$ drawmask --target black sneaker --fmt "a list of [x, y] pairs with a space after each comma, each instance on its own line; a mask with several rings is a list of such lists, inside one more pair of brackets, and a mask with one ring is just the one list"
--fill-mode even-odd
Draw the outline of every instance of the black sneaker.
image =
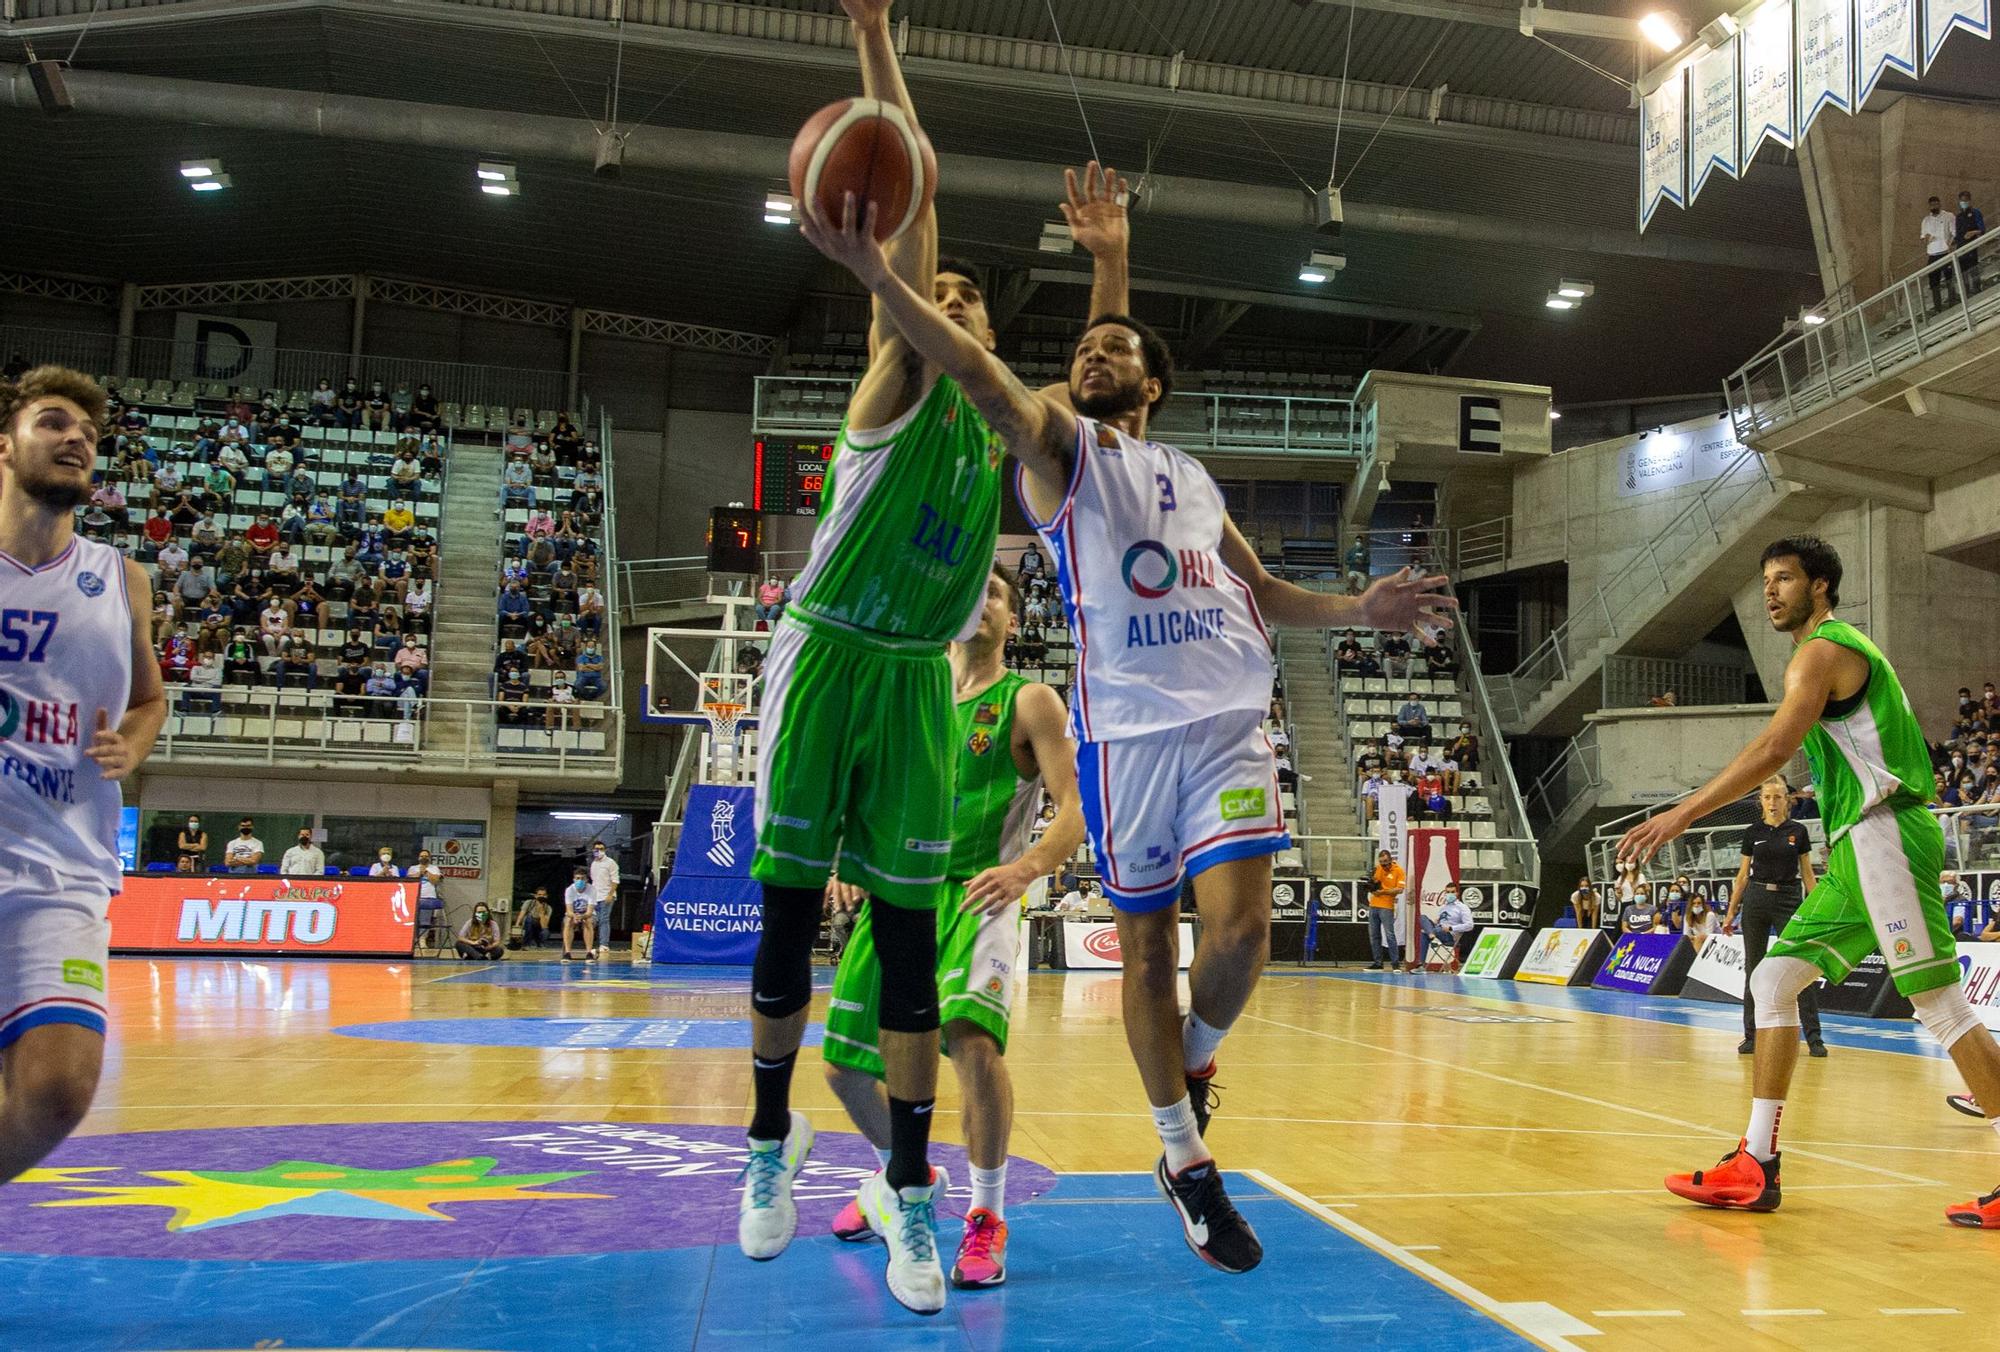
[[1808, 1040], [1808, 1055], [1815, 1058], [1826, 1058], [1829, 1054], [1825, 1043], [1819, 1039]]
[[1946, 1096], [1947, 1105], [1963, 1114], [1984, 1120], [1985, 1114], [1972, 1094], [1952, 1094]]
[[1212, 1059], [1207, 1069], [1203, 1074], [1188, 1073], [1185, 1078], [1190, 1101], [1199, 1132], [1206, 1137], [1214, 1108], [1219, 1105], [1219, 1091], [1214, 1082], [1215, 1068]]
[[1755, 1048], [1755, 1041], [1753, 1037], [1747, 1037], [1739, 1043], [1737, 1050], [1740, 1055], [1753, 1055]]
[[1228, 1199], [1214, 1161], [1202, 1161], [1177, 1174], [1170, 1173], [1163, 1155], [1155, 1166], [1156, 1184], [1178, 1212], [1186, 1244], [1203, 1260], [1219, 1270], [1237, 1275], [1255, 1268], [1262, 1261], [1263, 1249], [1252, 1228]]

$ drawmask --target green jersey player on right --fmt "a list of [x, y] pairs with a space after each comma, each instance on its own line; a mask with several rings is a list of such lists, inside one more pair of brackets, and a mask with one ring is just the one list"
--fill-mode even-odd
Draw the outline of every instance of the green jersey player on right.
[[[1810, 764], [1829, 845], [1825, 872], [1750, 979], [1759, 1029], [1797, 1029], [1799, 994], [1822, 977], [1837, 984], [1870, 953], [1882, 952], [1897, 990], [1910, 999], [1923, 1026], [1946, 1049], [1980, 1104], [2000, 1104], [2000, 1046], [1966, 1001], [1939, 882], [1943, 859], [1942, 828], [1929, 810], [1935, 782], [1923, 733], [1893, 668], [1868, 637], [1833, 616], [1843, 571], [1836, 551], [1815, 536], [1777, 540], [1763, 554], [1764, 594], [1773, 629], [1790, 634], [1796, 647], [1786, 672], [1784, 697], [1768, 728], [1700, 791], [1630, 831], [1620, 840], [1619, 860], [1645, 861], [1701, 817], [1735, 801], [1777, 772], [1803, 745]], [[1777, 1128], [1798, 1056], [1798, 1038], [1794, 1035], [1756, 1038], [1752, 1113], [1744, 1139], [1713, 1169], [1667, 1177], [1668, 1190], [1706, 1206], [1763, 1212], [1781, 1204]], [[2000, 1229], [2000, 1188], [1974, 1201], [1947, 1207], [1947, 1219], [1962, 1226]]]

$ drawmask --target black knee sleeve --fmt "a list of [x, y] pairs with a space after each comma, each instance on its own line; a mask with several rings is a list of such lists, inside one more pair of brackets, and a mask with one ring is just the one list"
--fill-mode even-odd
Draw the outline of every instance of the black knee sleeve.
[[814, 889], [763, 886], [762, 931], [753, 964], [753, 1011], [768, 1018], [785, 1018], [808, 1006], [811, 996], [811, 959], [820, 924], [821, 894]]
[[940, 1026], [936, 980], [936, 915], [930, 911], [901, 908], [870, 898], [871, 923], [881, 971], [880, 1028], [905, 1034], [935, 1032]]

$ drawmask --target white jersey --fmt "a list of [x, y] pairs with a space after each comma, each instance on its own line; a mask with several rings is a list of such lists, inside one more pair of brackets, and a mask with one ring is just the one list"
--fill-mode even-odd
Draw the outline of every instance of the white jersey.
[[122, 890], [118, 837], [122, 797], [117, 783], [104, 779], [86, 753], [101, 708], [115, 729], [124, 716], [132, 684], [133, 626], [123, 556], [108, 545], [75, 537], [67, 549], [40, 568], [30, 568], [0, 551], [0, 862], [39, 864], [67, 879], [90, 882], [114, 894]]
[[1227, 516], [1219, 488], [1196, 460], [1171, 446], [1135, 439], [1118, 429], [1079, 415], [1076, 463], [1061, 505], [1047, 523], [1022, 506], [1051, 551], [1077, 654], [1070, 723], [1079, 742], [1109, 741], [1191, 724], [1226, 711], [1268, 708], [1275, 674], [1271, 643], [1247, 584], [1224, 564], [1220, 551]]

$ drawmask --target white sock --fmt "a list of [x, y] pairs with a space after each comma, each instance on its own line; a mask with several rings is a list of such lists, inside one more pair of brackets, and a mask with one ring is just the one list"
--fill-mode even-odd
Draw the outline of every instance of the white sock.
[[1210, 1158], [1200, 1134], [1190, 1099], [1184, 1095], [1176, 1104], [1164, 1108], [1154, 1107], [1152, 1111], [1156, 1127], [1164, 1146], [1167, 1166], [1170, 1172], [1179, 1173], [1189, 1166]]
[[1988, 1120], [1997, 1133], [2000, 1133], [2000, 1115]]
[[983, 1169], [976, 1166], [969, 1166], [973, 1193], [971, 1205], [972, 1209], [984, 1208], [998, 1219], [1004, 1219], [1004, 1192], [1008, 1165], [1004, 1162], [995, 1169]]
[[1215, 1027], [1202, 1020], [1198, 1014], [1190, 1011], [1183, 1021], [1184, 1069], [1191, 1074], [1206, 1069], [1211, 1063], [1228, 1029]]
[[871, 1148], [874, 1152], [882, 1169], [886, 1170], [889, 1162], [891, 1151], [880, 1147], [874, 1147], [871, 1143]]
[[1780, 1099], [1753, 1098], [1752, 1109], [1749, 1126], [1746, 1132], [1746, 1150], [1760, 1162], [1767, 1162], [1778, 1153], [1776, 1142], [1784, 1101]]

